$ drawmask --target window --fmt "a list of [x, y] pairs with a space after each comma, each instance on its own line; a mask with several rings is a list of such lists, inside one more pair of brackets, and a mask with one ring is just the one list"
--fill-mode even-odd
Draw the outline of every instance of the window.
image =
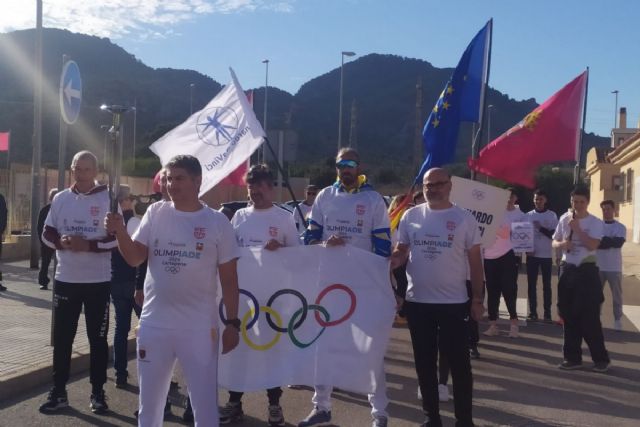
[[615, 191], [621, 191], [623, 186], [622, 183], [622, 177], [619, 175], [615, 175], [613, 176], [612, 177], [612, 184], [611, 189], [613, 189]]
[[631, 202], [633, 198], [633, 189], [634, 171], [631, 169], [627, 169], [626, 177], [625, 196], [625, 201]]

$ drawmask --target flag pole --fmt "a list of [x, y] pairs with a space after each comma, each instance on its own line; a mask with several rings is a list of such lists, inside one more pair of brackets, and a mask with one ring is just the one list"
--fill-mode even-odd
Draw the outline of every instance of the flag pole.
[[[488, 84], [490, 71], [492, 44], [493, 18], [491, 18], [488, 23], [488, 49], [486, 49], [487, 55], [485, 59], [486, 63], [486, 74], [481, 95], [482, 101], [482, 107], [480, 110], [479, 127], [472, 142], [471, 158], [476, 159], [477, 158], [483, 135], [483, 130], [484, 113], [487, 107], [487, 98]], [[476, 179], [476, 171], [472, 169], [471, 172], [471, 179], [475, 181]]]
[[583, 110], [582, 125], [580, 129], [580, 133], [577, 144], [578, 144], [576, 152], [576, 164], [574, 170], [574, 185], [577, 185], [580, 181], [580, 164], [582, 155], [584, 131], [586, 122], [587, 102], [588, 95], [589, 75], [589, 66], [586, 69], [586, 78], [584, 98], [583, 106]]
[[299, 203], [296, 198], [290, 184], [288, 174], [285, 174], [284, 170], [278, 159], [278, 157], [275, 152], [269, 140], [266, 135], [263, 138], [264, 142], [267, 146], [277, 166], [279, 172], [283, 179], [283, 182], [286, 186], [295, 204], [295, 208], [300, 218], [305, 218], [301, 211], [299, 207]]

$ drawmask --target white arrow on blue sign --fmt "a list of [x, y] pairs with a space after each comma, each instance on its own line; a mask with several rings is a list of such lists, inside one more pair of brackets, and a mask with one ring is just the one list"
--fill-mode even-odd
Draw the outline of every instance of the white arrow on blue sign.
[[78, 65], [75, 61], [68, 61], [64, 64], [61, 76], [59, 93], [61, 114], [64, 121], [70, 125], [76, 122], [80, 112], [82, 96], [82, 82]]

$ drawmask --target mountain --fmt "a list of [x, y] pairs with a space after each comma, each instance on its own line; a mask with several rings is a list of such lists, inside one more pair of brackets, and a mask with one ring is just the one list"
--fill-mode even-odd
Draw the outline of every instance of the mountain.
[[[99, 126], [111, 123], [111, 116], [99, 110], [100, 104], [136, 105], [136, 156], [141, 159], [155, 157], [147, 148], [149, 144], [188, 117], [193, 83], [193, 111], [200, 110], [221, 88], [221, 84], [209, 77], [192, 70], [152, 69], [108, 39], [78, 34], [56, 29], [45, 29], [43, 40], [43, 66], [46, 88], [43, 109], [43, 164], [56, 165], [59, 127], [58, 87], [63, 54], [67, 54], [78, 63], [83, 77], [83, 105], [78, 123], [69, 129], [67, 158], [80, 148], [89, 148], [100, 154], [104, 146], [104, 133]], [[395, 170], [410, 175], [414, 173], [411, 164], [416, 161], [414, 146], [416, 128], [420, 129], [453, 70], [436, 68], [426, 61], [390, 55], [369, 54], [344, 65], [343, 146], [350, 140], [351, 106], [355, 104], [357, 121], [355, 136], [364, 161], [376, 170]], [[323, 163], [334, 155], [337, 147], [340, 69], [336, 68], [306, 83], [293, 95], [273, 87], [268, 88], [268, 129], [292, 129], [298, 133], [298, 158], [295, 164]], [[34, 30], [25, 30], [0, 35], [0, 130], [12, 129], [12, 160], [30, 163], [33, 121], [32, 90], [33, 82]], [[486, 103], [493, 106], [491, 114], [491, 138], [495, 137], [510, 128], [538, 105], [534, 99], [516, 101], [490, 87]], [[472, 127], [465, 125], [461, 129], [456, 160], [464, 162], [470, 151]], [[133, 114], [129, 112], [125, 118], [125, 156], [131, 156], [133, 147]], [[264, 88], [254, 89], [254, 109], [259, 120], [263, 118]], [[608, 139], [589, 134], [585, 138], [585, 155], [590, 146], [608, 146]], [[416, 84], [421, 84], [420, 119], [416, 120]], [[140, 174], [146, 175], [150, 171], [138, 170]], [[158, 167], [151, 161], [149, 168]]]

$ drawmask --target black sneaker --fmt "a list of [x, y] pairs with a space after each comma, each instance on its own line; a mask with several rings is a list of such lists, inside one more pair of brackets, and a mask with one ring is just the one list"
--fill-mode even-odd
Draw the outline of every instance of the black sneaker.
[[90, 407], [92, 412], [99, 415], [107, 412], [109, 408], [106, 402], [106, 397], [103, 389], [91, 394], [90, 399]]
[[309, 414], [306, 418], [298, 423], [298, 427], [307, 427], [323, 423], [327, 423], [331, 421], [331, 411], [322, 410], [317, 407], [315, 407]]
[[553, 317], [549, 314], [545, 314], [544, 317], [544, 322], [547, 323], [553, 323], [552, 318]]
[[0, 285], [0, 291], [6, 291], [7, 289], [7, 287], [3, 286], [1, 282]]
[[128, 377], [125, 373], [125, 375], [118, 375], [116, 376], [115, 387], [119, 389], [122, 389], [127, 387], [128, 383]]
[[537, 313], [532, 313], [527, 316], [527, 320], [530, 321], [534, 322], [539, 320], [538, 317]]
[[268, 410], [268, 422], [270, 426], [285, 426], [285, 421], [282, 408], [280, 405], [269, 405]]
[[608, 371], [610, 364], [610, 362], [595, 362], [593, 367], [591, 371], [599, 373], [604, 373]]
[[582, 362], [575, 362], [567, 360], [565, 360], [557, 367], [563, 370], [574, 370], [581, 369], [582, 367]]
[[242, 408], [242, 402], [228, 402], [220, 411], [220, 424], [228, 424], [234, 422], [238, 422], [242, 420], [244, 414]]
[[69, 406], [67, 396], [66, 390], [59, 390], [53, 387], [48, 394], [47, 399], [39, 408], [40, 413], [50, 413], [54, 412], [58, 410]]
[[39, 289], [42, 290], [48, 290], [48, 285], [44, 284], [46, 285], [40, 285]]
[[470, 347], [469, 352], [471, 358], [474, 359], [478, 359], [480, 358], [480, 354], [478, 350], [477, 345], [474, 345]]

